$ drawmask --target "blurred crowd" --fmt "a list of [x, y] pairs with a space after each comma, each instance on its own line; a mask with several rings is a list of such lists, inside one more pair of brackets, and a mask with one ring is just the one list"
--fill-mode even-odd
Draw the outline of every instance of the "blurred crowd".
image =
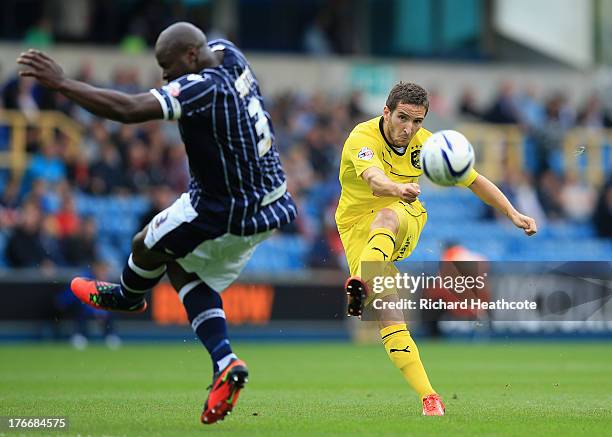
[[[74, 151], [65, 135], [57, 133], [51, 143], [44, 143], [37, 128], [28, 129], [27, 149], [31, 157], [22, 179], [14, 183], [9, 180], [0, 189], [0, 227], [7, 237], [4, 258], [7, 265], [15, 267], [83, 267], [92, 265], [99, 257], [96, 237], [99, 224], [94, 217], [80, 215], [75, 207], [75, 196], [84, 194], [92, 196], [114, 196], [144, 195], [150, 198], [151, 210], [139, 218], [140, 227], [145, 226], [155, 213], [166, 207], [188, 186], [189, 174], [185, 153], [175, 124], [160, 121], [133, 125], [123, 125], [97, 118], [57, 94], [50, 94], [28, 79], [13, 78], [2, 86], [2, 105], [7, 109], [18, 109], [34, 120], [40, 110], [59, 110], [83, 126], [82, 142]], [[450, 108], [440, 96], [432, 95], [431, 112], [445, 116], [449, 110], [460, 119], [520, 125], [536, 156], [521, 174], [508, 170], [499, 179], [501, 187], [518, 208], [541, 222], [552, 221], [591, 223], [601, 237], [612, 238], [612, 179], [608, 179], [603, 187], [591, 187], [579, 175], [566, 172], [554, 164], [553, 153], [559, 149], [564, 133], [575, 125], [595, 130], [611, 126], [611, 119], [595, 94], [581, 107], [576, 108], [569, 105], [562, 93], [542, 99], [528, 92], [516, 93], [510, 84], [504, 84], [495, 100], [483, 107], [477, 105], [473, 91], [466, 89], [457, 108]], [[331, 97], [323, 94], [305, 95], [290, 92], [267, 99], [267, 108], [272, 117], [277, 143], [288, 177], [289, 188], [300, 208], [299, 219], [281, 232], [302, 236], [309, 248], [308, 265], [314, 267], [341, 267], [342, 249], [333, 218], [339, 193], [338, 168], [342, 143], [355, 124], [373, 115], [364, 113], [358, 92], [344, 97]], [[102, 85], [128, 92], [142, 90], [137, 69], [118, 70], [110, 83]], [[84, 66], [78, 77], [91, 83], [91, 70]], [[492, 212], [486, 212], [482, 219], [498, 219]]]
[[[58, 94], [50, 93], [29, 79], [15, 77], [3, 85], [1, 108], [20, 110], [34, 123], [39, 112], [45, 110], [61, 111], [82, 126], [82, 140], [76, 148], [70, 147], [68, 138], [64, 133], [57, 131], [50, 142], [41, 141], [41, 130], [34, 127], [28, 128], [26, 136], [26, 148], [30, 158], [21, 180], [13, 180], [5, 175], [0, 198], [0, 228], [9, 234], [4, 255], [8, 265], [18, 267], [72, 267], [89, 266], [99, 255], [96, 245], [97, 224], [94, 217], [79, 215], [75, 206], [75, 195], [82, 194], [97, 196], [116, 196], [145, 195], [151, 198], [151, 209], [142, 220], [169, 205], [177, 194], [184, 191], [189, 181], [189, 172], [184, 150], [176, 126], [161, 121], [134, 125], [124, 125], [97, 118]], [[140, 89], [136, 71], [118, 70], [109, 86], [127, 92], [134, 92]], [[90, 71], [86, 66], [78, 76], [82, 79], [90, 82]]]
[[457, 105], [456, 114], [461, 120], [518, 126], [524, 136], [525, 157], [523, 174], [508, 170], [504, 172], [501, 183], [502, 189], [517, 206], [540, 222], [565, 220], [571, 222], [592, 222], [598, 235], [605, 238], [612, 238], [612, 174], [609, 167], [612, 162], [612, 145], [608, 144], [608, 154], [602, 154], [602, 160], [608, 160], [607, 177], [603, 187], [599, 190], [589, 184], [584, 177], [573, 171], [566, 171], [562, 161], [562, 151], [566, 134], [572, 129], [581, 127], [583, 143], [575, 144], [574, 158], [580, 159], [585, 150], [585, 135], [612, 128], [612, 114], [597, 93], [593, 92], [580, 106], [571, 105], [563, 90], [542, 96], [534, 86], [519, 90], [509, 81], [501, 84], [495, 97], [488, 105], [478, 105], [476, 92], [471, 87], [464, 90]]

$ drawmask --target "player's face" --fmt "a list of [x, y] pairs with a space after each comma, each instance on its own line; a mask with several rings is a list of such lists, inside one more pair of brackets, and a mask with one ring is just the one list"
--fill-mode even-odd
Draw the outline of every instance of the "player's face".
[[161, 50], [156, 52], [156, 57], [158, 64], [162, 70], [162, 76], [164, 80], [169, 82], [182, 76], [191, 71], [189, 64], [190, 59], [188, 54], [181, 56], [170, 57], [166, 50]]
[[419, 105], [407, 104], [399, 103], [396, 108], [392, 112], [386, 105], [383, 114], [385, 126], [385, 134], [394, 145], [401, 147], [406, 147], [417, 132], [421, 127], [426, 114], [426, 108]]

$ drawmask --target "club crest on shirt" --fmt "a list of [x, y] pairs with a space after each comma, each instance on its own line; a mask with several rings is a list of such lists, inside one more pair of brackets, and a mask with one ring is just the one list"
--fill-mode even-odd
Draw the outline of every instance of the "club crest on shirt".
[[372, 159], [374, 155], [374, 153], [370, 148], [366, 147], [362, 147], [359, 151], [358, 153], [358, 157], [359, 159], [368, 161]]
[[177, 82], [172, 82], [162, 87], [169, 95], [173, 97], [177, 97], [180, 95], [180, 91], [181, 85]]
[[421, 169], [420, 160], [420, 156], [422, 145], [416, 145], [412, 147], [411, 146], [410, 156], [411, 160], [411, 164], [417, 169]]

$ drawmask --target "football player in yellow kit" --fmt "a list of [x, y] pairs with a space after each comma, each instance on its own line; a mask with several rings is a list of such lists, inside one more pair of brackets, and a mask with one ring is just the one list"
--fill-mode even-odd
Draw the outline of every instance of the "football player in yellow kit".
[[[418, 85], [400, 82], [390, 92], [382, 115], [357, 125], [350, 134], [343, 147], [339, 175], [342, 191], [335, 218], [348, 261], [351, 276], [345, 286], [349, 298], [348, 315], [361, 315], [362, 308], [373, 300], [373, 294], [368, 291], [368, 278], [362, 278], [362, 262], [393, 262], [408, 257], [415, 248], [427, 219], [427, 212], [419, 200], [420, 190], [417, 179], [424, 173], [420, 167], [420, 150], [431, 133], [422, 127], [429, 105], [427, 91]], [[432, 387], [419, 356], [417, 347], [410, 335], [401, 310], [384, 309], [377, 312], [382, 341], [390, 359], [423, 400], [423, 415], [444, 415], [445, 408], [440, 397]], [[535, 221], [517, 211], [495, 184], [472, 169], [457, 185], [469, 188], [483, 201], [505, 215], [528, 235], [532, 235], [538, 230]], [[397, 295], [392, 292], [376, 296], [385, 300], [397, 300]]]

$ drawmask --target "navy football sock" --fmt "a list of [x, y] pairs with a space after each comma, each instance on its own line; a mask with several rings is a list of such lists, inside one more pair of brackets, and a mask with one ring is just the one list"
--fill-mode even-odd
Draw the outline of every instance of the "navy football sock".
[[233, 353], [227, 335], [227, 325], [220, 295], [201, 280], [196, 280], [187, 284], [179, 291], [179, 295], [187, 312], [188, 317], [194, 331], [210, 354], [213, 364], [213, 371], [216, 372], [225, 368], [233, 358], [238, 358]]
[[136, 300], [142, 299], [144, 294], [155, 286], [162, 278], [166, 271], [166, 266], [164, 265], [154, 270], [146, 270], [136, 265], [133, 260], [132, 254], [130, 254], [128, 261], [125, 266], [121, 276], [121, 289], [123, 294], [127, 299]]

